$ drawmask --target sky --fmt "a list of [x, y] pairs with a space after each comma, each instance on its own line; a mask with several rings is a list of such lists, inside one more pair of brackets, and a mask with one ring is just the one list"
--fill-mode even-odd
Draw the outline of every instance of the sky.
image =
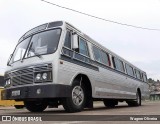
[[[154, 31], [134, 28], [120, 25], [100, 20], [80, 14], [51, 5], [41, 1], [42, 0], [0, 0], [0, 75], [4, 74], [8, 58], [13, 51], [19, 39], [24, 33], [33, 28], [37, 26], [47, 22], [51, 22], [59, 20], [63, 20], [70, 23], [95, 40], [104, 46], [117, 54], [130, 62], [147, 73], [148, 78], [152, 78], [155, 80], [160, 80], [160, 31]], [[143, 27], [160, 29], [160, 0], [87, 0], [46, 0], [56, 4], [96, 16], [110, 20]]]

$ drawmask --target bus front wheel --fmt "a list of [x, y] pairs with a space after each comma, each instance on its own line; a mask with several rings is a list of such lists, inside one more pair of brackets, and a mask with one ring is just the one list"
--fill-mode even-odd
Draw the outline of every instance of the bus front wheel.
[[13, 106], [17, 109], [21, 109], [24, 108], [24, 105], [15, 105]]
[[80, 86], [80, 81], [76, 80], [73, 82], [72, 89], [72, 91], [70, 97], [64, 98], [62, 101], [63, 106], [66, 112], [80, 112], [84, 108], [86, 100], [85, 89], [82, 83]]
[[29, 110], [31, 112], [40, 112], [44, 111], [47, 107], [48, 106], [47, 102], [43, 101], [24, 101], [24, 104], [28, 111]]

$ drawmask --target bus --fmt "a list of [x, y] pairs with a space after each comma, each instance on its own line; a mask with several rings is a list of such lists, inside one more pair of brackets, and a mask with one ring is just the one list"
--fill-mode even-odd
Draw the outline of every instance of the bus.
[[149, 97], [149, 86], [147, 82], [147, 73], [132, 64], [92, 39], [88, 36], [72, 25], [64, 21], [57, 21], [43, 24], [32, 29], [27, 32], [19, 39], [18, 43], [10, 57], [7, 64], [8, 66], [5, 75], [5, 82], [6, 82], [3, 99], [23, 101], [26, 108], [31, 112], [41, 112], [50, 107], [57, 107], [62, 104], [66, 112], [79, 112], [86, 108], [93, 108], [93, 102], [98, 100], [103, 102], [106, 107], [115, 107], [120, 102], [126, 102], [130, 106], [140, 106], [142, 100]]

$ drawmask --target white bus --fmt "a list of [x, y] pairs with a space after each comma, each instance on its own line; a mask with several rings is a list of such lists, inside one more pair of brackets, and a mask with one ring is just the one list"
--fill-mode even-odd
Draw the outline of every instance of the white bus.
[[77, 112], [81, 111], [85, 108], [93, 108], [93, 101], [98, 100], [103, 101], [106, 107], [113, 107], [118, 104], [118, 102], [126, 101], [129, 106], [141, 106], [141, 100], [149, 97], [149, 86], [147, 83], [147, 76], [145, 72], [138, 68], [92, 39], [70, 24], [63, 21], [57, 21], [55, 22], [47, 23], [34, 28], [23, 35], [18, 42], [18, 43], [8, 62], [8, 67], [5, 73], [5, 83], [6, 81], [4, 99], [20, 101], [24, 101], [24, 104], [27, 109], [32, 112], [42, 112], [48, 107], [57, 107], [61, 104], [67, 112]]

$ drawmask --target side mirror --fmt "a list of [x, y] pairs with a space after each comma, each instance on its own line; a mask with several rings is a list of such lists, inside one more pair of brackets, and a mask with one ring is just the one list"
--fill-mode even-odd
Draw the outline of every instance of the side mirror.
[[10, 63], [11, 57], [12, 59], [13, 54], [11, 54], [7, 62], [7, 66], [11, 66]]
[[72, 44], [73, 48], [74, 49], [78, 49], [78, 36], [75, 32], [73, 35], [73, 46]]

